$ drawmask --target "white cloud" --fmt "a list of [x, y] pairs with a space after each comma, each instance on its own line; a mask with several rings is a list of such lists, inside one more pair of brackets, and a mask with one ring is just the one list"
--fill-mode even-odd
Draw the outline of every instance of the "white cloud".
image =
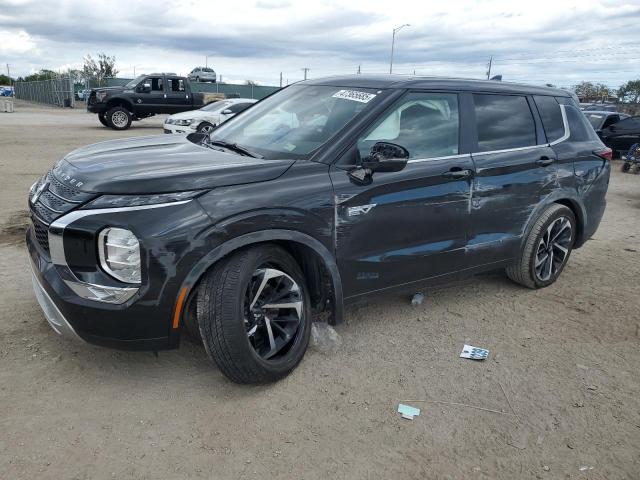
[[18, 31], [0, 30], [0, 54], [6, 55], [11, 54], [23, 54], [30, 51], [35, 50], [36, 46], [35, 42], [29, 34], [23, 30]]

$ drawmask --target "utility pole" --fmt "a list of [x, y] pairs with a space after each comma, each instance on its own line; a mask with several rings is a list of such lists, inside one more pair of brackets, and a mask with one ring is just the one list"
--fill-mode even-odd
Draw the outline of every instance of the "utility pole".
[[10, 73], [10, 66], [7, 62], [6, 66], [7, 70], [7, 76], [9, 77], [10, 81], [10, 86], [12, 86], [12, 79]]
[[310, 69], [311, 68], [305, 67], [300, 70], [303, 70], [304, 74], [304, 80], [307, 80], [307, 74]]
[[491, 69], [492, 65], [492, 61], [493, 57], [491, 56], [487, 65], [488, 69], [487, 70], [487, 79], [490, 79]]
[[361, 74], [361, 65], [358, 65], [357, 74]]
[[390, 63], [390, 67], [389, 71], [390, 75], [392, 73], [393, 63], [394, 52], [395, 36], [398, 31], [405, 27], [407, 27], [411, 25], [409, 24], [405, 24], [400, 26], [393, 29], [392, 32], [392, 41], [391, 48]]
[[282, 88], [283, 80], [282, 72], [280, 72], [279, 80], [279, 84], [280, 88]]

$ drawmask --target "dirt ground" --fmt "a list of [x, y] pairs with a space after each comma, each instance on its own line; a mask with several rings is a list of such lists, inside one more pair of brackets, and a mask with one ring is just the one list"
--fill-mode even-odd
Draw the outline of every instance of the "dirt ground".
[[[202, 347], [185, 340], [180, 349], [158, 354], [114, 351], [62, 339], [49, 328], [34, 298], [23, 237], [28, 187], [54, 162], [76, 147], [111, 138], [161, 133], [161, 117], [144, 120], [125, 132], [110, 131], [88, 113], [17, 104], [15, 114], [0, 113], [0, 448], [0, 477], [8, 479], [240, 479], [263, 478], [302, 479], [640, 479], [640, 176], [620, 173], [616, 161], [605, 217], [594, 239], [575, 252], [557, 284], [535, 292], [511, 284], [500, 272], [480, 276], [461, 284], [427, 291], [424, 304], [412, 307], [407, 297], [391, 296], [347, 311], [346, 323], [337, 328], [343, 345], [331, 354], [310, 351], [294, 374], [273, 386], [249, 387], [232, 384], [210, 363]], [[458, 358], [464, 342], [490, 349], [489, 360], [478, 362]], [[423, 409], [413, 421], [401, 419], [396, 410], [400, 401]]]

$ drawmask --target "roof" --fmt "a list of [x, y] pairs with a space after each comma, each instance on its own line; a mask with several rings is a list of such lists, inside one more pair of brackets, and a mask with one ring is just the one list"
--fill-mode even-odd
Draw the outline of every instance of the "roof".
[[339, 86], [359, 88], [375, 88], [379, 89], [396, 88], [402, 89], [407, 88], [450, 89], [461, 91], [475, 91], [498, 92], [533, 94], [567, 97], [572, 96], [569, 92], [556, 88], [536, 86], [492, 80], [484, 80], [438, 77], [394, 75], [347, 75], [327, 77], [299, 82], [305, 84]]
[[629, 115], [622, 112], [605, 110], [607, 111], [595, 110], [582, 110], [585, 115], [597, 114], [595, 115], [624, 115], [629, 116]]

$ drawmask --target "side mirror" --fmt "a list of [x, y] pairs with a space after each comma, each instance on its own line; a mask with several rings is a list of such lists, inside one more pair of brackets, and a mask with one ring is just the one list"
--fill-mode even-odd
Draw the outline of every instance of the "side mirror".
[[220, 113], [226, 115], [234, 113], [229, 109], [225, 109]]
[[369, 156], [364, 159], [361, 164], [362, 168], [368, 169], [372, 172], [397, 172], [403, 170], [408, 163], [409, 153], [407, 149], [399, 145], [387, 142], [377, 142], [371, 149]]

